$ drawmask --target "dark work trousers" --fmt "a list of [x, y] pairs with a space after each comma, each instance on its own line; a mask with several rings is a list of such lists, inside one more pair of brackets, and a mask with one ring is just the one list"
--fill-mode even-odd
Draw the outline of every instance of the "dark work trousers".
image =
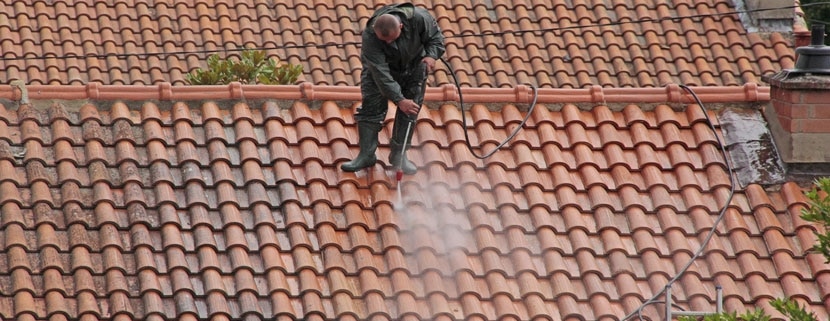
[[[387, 113], [389, 99], [383, 95], [368, 71], [364, 70], [361, 75], [361, 87], [362, 103], [361, 107], [356, 110], [354, 117], [357, 122], [366, 122], [380, 124], [384, 121]], [[423, 103], [424, 98], [422, 94], [422, 88], [426, 74], [424, 69], [425, 65], [419, 62], [407, 71], [403, 73], [392, 73], [393, 78], [400, 86], [404, 97], [411, 100], [420, 105]], [[396, 110], [396, 117], [404, 116], [406, 120], [413, 121], [417, 119], [418, 115], [407, 115], [399, 109]]]

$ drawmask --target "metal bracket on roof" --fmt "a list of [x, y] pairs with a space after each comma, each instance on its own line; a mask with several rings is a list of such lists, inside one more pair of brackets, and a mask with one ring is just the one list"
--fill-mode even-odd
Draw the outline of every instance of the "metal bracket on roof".
[[25, 82], [22, 80], [14, 80], [10, 82], [10, 86], [17, 87], [21, 92], [20, 104], [28, 104], [29, 102], [28, 90], [27, 90]]
[[703, 316], [715, 314], [719, 314], [723, 312], [723, 291], [721, 286], [716, 286], [716, 307], [715, 312], [701, 311], [677, 311], [673, 310], [673, 306], [671, 294], [671, 286], [670, 284], [666, 286], [665, 293], [665, 307], [666, 321], [672, 321], [674, 315], [695, 316]]

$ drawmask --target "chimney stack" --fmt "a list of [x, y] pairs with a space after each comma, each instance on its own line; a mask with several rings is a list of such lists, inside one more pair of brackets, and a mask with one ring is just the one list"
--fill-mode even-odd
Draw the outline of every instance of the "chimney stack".
[[748, 12], [749, 24], [756, 27], [761, 31], [770, 31], [791, 29], [796, 15], [796, 11], [793, 0], [745, 0], [745, 4]]
[[797, 60], [794, 69], [783, 70], [775, 74], [763, 76], [763, 80], [770, 84], [771, 106], [766, 107], [764, 112], [781, 158], [790, 167], [800, 165], [827, 165], [830, 161], [830, 47], [824, 45], [824, 25], [814, 24], [811, 29], [811, 45], [796, 48]]

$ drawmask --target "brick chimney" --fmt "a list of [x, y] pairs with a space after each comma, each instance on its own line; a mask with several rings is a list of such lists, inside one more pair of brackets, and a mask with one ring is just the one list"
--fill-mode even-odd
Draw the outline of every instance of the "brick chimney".
[[789, 167], [814, 164], [823, 165], [830, 163], [830, 47], [824, 45], [824, 25], [813, 25], [811, 32], [811, 45], [796, 48], [797, 60], [794, 69], [785, 70], [761, 78], [770, 85], [770, 104], [764, 112], [781, 158]]

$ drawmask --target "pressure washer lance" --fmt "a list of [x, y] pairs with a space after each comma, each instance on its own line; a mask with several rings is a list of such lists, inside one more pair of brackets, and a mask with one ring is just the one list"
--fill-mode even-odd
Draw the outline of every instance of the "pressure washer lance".
[[397, 180], [396, 187], [397, 191], [398, 201], [395, 206], [396, 210], [400, 210], [404, 209], [403, 204], [401, 186], [401, 181], [403, 177], [403, 169], [402, 169], [404, 162], [405, 152], [407, 144], [407, 139], [411, 130], [412, 125], [414, 121], [408, 121], [406, 133], [401, 151], [401, 158], [400, 163], [396, 172], [396, 182]]
[[428, 73], [428, 69], [425, 63], [423, 64], [424, 72], [423, 82], [421, 86], [421, 90], [418, 103], [419, 109], [416, 115], [415, 119], [409, 120], [407, 122], [407, 126], [401, 152], [400, 162], [396, 172], [396, 186], [398, 201], [395, 206], [396, 210], [403, 210], [403, 204], [401, 186], [401, 181], [403, 177], [403, 167], [405, 160], [405, 155], [413, 123], [417, 120], [417, 116], [419, 113], [425, 97]]

